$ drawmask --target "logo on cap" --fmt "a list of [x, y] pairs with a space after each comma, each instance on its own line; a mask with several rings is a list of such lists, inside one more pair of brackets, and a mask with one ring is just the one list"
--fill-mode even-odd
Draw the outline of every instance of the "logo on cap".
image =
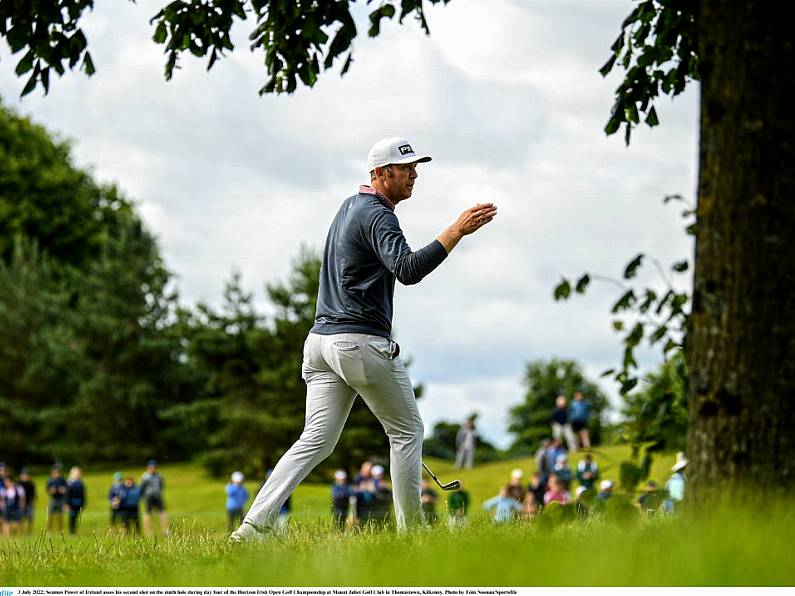
[[398, 149], [401, 155], [406, 155], [410, 153], [414, 153], [414, 151], [410, 145], [409, 144], [405, 144], [398, 147]]

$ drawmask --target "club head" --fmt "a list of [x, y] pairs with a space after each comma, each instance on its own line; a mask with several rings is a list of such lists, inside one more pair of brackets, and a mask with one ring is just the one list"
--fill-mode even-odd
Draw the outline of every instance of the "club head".
[[449, 483], [442, 485], [441, 486], [442, 489], [447, 491], [452, 490], [456, 490], [460, 488], [461, 484], [459, 480], [454, 480]]

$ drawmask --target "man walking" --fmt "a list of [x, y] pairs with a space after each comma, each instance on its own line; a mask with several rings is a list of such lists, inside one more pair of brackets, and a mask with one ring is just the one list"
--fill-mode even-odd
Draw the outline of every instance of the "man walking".
[[473, 467], [477, 438], [474, 421], [475, 417], [471, 416], [459, 429], [456, 435], [456, 461], [455, 465], [458, 470], [463, 467], [470, 469]]
[[300, 437], [276, 465], [271, 476], [259, 492], [243, 523], [229, 538], [234, 542], [260, 539], [273, 532], [279, 508], [305, 476], [333, 451], [358, 393], [383, 426], [390, 441], [390, 463], [396, 521], [401, 530], [421, 522], [420, 486], [423, 428], [411, 382], [399, 354], [399, 345], [391, 339], [394, 287], [396, 279], [405, 285], [416, 284], [436, 268], [462, 239], [492, 220], [497, 210], [493, 204], [479, 204], [467, 210], [435, 240], [418, 251], [412, 251], [404, 238], [394, 207], [411, 197], [417, 175], [416, 164], [431, 161], [431, 156], [417, 154], [405, 138], [385, 138], [374, 144], [367, 157], [370, 185], [360, 187], [359, 192], [344, 201], [330, 227], [325, 245], [315, 321], [304, 346], [302, 376], [307, 386], [305, 427]]
[[156, 460], [151, 459], [147, 461], [147, 467], [141, 478], [140, 484], [139, 484], [141, 495], [145, 505], [144, 522], [144, 534], [148, 536], [152, 533], [152, 514], [153, 510], [157, 510], [161, 529], [164, 536], [169, 534], [168, 518], [163, 498], [164, 484], [163, 476], [158, 472]]

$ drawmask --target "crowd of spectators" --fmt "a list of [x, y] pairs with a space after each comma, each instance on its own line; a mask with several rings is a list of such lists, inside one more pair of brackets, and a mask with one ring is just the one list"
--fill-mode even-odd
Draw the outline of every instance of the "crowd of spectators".
[[[157, 462], [150, 459], [138, 485], [132, 476], [124, 477], [120, 471], [115, 473], [108, 494], [111, 530], [132, 533], [141, 533], [139, 508], [142, 504], [145, 510], [143, 519], [145, 533], [151, 533], [151, 518], [153, 510], [158, 513], [162, 533], [168, 534], [168, 521], [163, 498], [164, 481], [157, 469]], [[80, 468], [76, 466], [71, 467], [65, 479], [62, 464], [56, 463], [51, 468], [45, 486], [47, 502], [46, 513], [46, 532], [64, 533], [64, 517], [68, 518], [66, 530], [71, 534], [78, 533], [83, 512], [87, 504], [87, 491]], [[25, 467], [20, 469], [19, 478], [15, 479], [9, 467], [0, 461], [0, 515], [2, 519], [2, 535], [7, 536], [33, 533], [37, 498], [37, 490], [29, 469]]]

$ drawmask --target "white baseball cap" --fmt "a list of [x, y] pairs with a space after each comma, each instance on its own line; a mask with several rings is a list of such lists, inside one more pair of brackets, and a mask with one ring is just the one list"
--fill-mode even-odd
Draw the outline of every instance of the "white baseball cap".
[[375, 476], [383, 476], [385, 472], [385, 470], [383, 466], [379, 465], [374, 465], [371, 470], [374, 477]]
[[334, 475], [335, 479], [337, 479], [342, 480], [347, 478], [347, 474], [345, 470], [341, 469], [340, 469], [336, 471]]
[[388, 137], [378, 141], [370, 148], [367, 158], [367, 171], [371, 172], [377, 167], [393, 164], [402, 164], [431, 161], [431, 156], [427, 155], [420, 155], [415, 152], [412, 146], [405, 138], [397, 137]]
[[236, 471], [231, 474], [231, 480], [238, 483], [243, 482], [244, 478], [244, 477], [243, 473], [239, 471]]

